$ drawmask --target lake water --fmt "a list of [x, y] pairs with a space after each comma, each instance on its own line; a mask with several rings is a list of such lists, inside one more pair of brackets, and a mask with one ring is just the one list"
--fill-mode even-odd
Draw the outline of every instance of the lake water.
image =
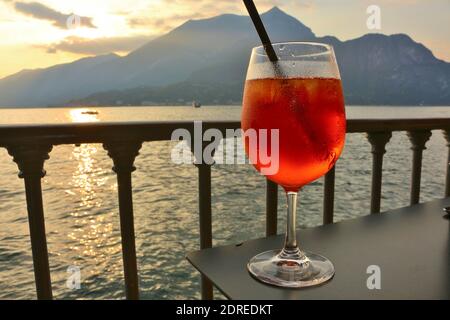
[[[85, 144], [79, 146], [68, 145], [54, 147], [46, 164], [47, 175], [43, 180], [43, 188], [47, 235], [54, 294], [57, 299], [83, 299], [124, 298], [116, 177], [111, 169], [112, 163], [101, 145]], [[141, 293], [142, 299], [199, 299], [199, 274], [183, 259], [187, 252], [198, 248], [197, 182], [197, 169], [192, 165], [177, 165], [171, 162], [170, 154], [173, 142], [152, 142], [144, 144], [136, 163], [138, 170], [133, 174], [136, 238]], [[35, 289], [23, 181], [17, 178], [17, 167], [4, 149], [0, 149], [0, 298], [35, 299]], [[265, 236], [265, 181], [250, 165], [215, 165], [212, 171], [213, 229], [214, 245], [234, 244], [247, 239]], [[84, 115], [81, 109], [60, 108], [56, 109], [0, 109], [0, 124], [23, 123], [53, 123], [99, 121], [187, 120], [239, 120], [241, 107], [224, 106], [195, 109], [188, 107], [148, 107], [98, 108], [99, 115]], [[335, 216], [338, 221], [368, 214], [370, 205], [371, 160], [370, 146], [363, 134], [349, 134], [343, 155], [337, 163]], [[410, 143], [404, 133], [395, 133], [387, 147], [383, 175], [382, 211], [408, 205], [411, 163]], [[447, 149], [441, 132], [435, 130], [424, 154], [421, 201], [443, 197]], [[348, 118], [391, 118], [450, 117], [450, 107], [347, 107]], [[322, 179], [304, 188], [300, 195], [298, 228], [320, 225], [322, 220]], [[81, 271], [81, 289], [72, 291], [66, 287], [68, 266], [78, 266]], [[285, 201], [280, 190], [279, 208], [280, 214], [279, 232], [283, 233]]]

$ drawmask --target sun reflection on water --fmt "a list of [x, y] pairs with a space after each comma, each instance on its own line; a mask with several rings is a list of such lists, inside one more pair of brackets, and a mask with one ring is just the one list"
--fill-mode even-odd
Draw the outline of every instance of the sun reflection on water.
[[72, 122], [77, 123], [95, 122], [99, 121], [98, 116], [98, 112], [95, 110], [87, 108], [79, 108], [75, 109], [71, 109], [69, 113], [69, 117]]
[[76, 194], [78, 206], [71, 212], [71, 216], [74, 217], [75, 227], [67, 234], [73, 244], [71, 248], [75, 253], [78, 259], [90, 261], [91, 270], [84, 270], [91, 275], [104, 274], [108, 279], [110, 274], [112, 279], [117, 273], [121, 271], [121, 267], [112, 261], [113, 257], [121, 252], [120, 239], [115, 232], [113, 223], [116, 219], [114, 210], [105, 209], [101, 193], [107, 186], [108, 177], [106, 170], [101, 167], [98, 162], [98, 158], [99, 146], [94, 144], [84, 144], [74, 147], [72, 154], [73, 159], [77, 161], [78, 165], [72, 175], [71, 188]]

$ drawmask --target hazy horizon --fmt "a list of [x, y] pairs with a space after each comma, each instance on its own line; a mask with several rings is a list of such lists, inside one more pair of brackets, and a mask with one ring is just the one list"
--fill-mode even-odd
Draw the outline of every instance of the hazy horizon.
[[[164, 34], [188, 20], [207, 18], [227, 13], [245, 15], [245, 8], [241, 1], [179, 0], [156, 0], [152, 1], [134, 0], [125, 1], [109, 0], [99, 0], [94, 7], [90, 1], [84, 0], [60, 2], [55, 0], [29, 1], [4, 0], [0, 5], [0, 59], [5, 62], [0, 66], [0, 79], [25, 69], [37, 69], [70, 62], [86, 57], [110, 53], [125, 55], [154, 38]], [[446, 0], [433, 0], [429, 1], [417, 0], [379, 0], [377, 4], [381, 10], [381, 30], [371, 30], [367, 28], [366, 21], [369, 16], [366, 11], [371, 2], [367, 1], [344, 0], [337, 4], [333, 1], [321, 0], [317, 1], [309, 0], [298, 1], [286, 0], [260, 0], [255, 2], [262, 13], [276, 6], [300, 20], [319, 36], [332, 35], [342, 40], [357, 38], [368, 33], [376, 33], [389, 34], [404, 33], [428, 47], [441, 60], [450, 61], [450, 42], [447, 35], [449, 24], [447, 20], [447, 13], [450, 6]], [[68, 28], [67, 19], [76, 14], [79, 20], [72, 20], [77, 27]]]

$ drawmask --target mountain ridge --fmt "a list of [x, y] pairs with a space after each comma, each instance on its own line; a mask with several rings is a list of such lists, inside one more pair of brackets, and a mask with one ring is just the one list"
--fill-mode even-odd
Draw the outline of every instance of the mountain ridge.
[[[260, 43], [249, 17], [231, 14], [224, 14], [212, 18], [186, 21], [163, 36], [156, 38], [123, 57], [114, 54], [84, 58], [71, 63], [30, 71], [25, 71], [0, 79], [0, 105], [21, 106], [57, 105], [80, 102], [88, 103], [90, 97], [107, 92], [115, 92], [147, 88], [149, 93], [158, 96], [158, 87], [167, 97], [169, 88], [175, 89], [182, 87], [185, 91], [192, 87], [192, 92], [185, 92], [186, 98], [174, 98], [173, 102], [180, 100], [197, 99], [199, 85], [213, 94], [218, 94], [218, 84], [237, 91], [231, 94], [234, 98], [241, 93], [251, 48]], [[310, 28], [278, 8], [274, 8], [261, 15], [273, 42], [296, 41], [321, 41], [333, 45], [341, 71], [347, 104], [450, 104], [449, 86], [450, 82], [450, 63], [436, 58], [431, 50], [404, 34], [387, 35], [372, 33], [351, 40], [343, 41], [333, 36], [317, 37]], [[116, 100], [126, 104], [125, 98]], [[179, 96], [178, 92], [172, 92], [173, 96]]]

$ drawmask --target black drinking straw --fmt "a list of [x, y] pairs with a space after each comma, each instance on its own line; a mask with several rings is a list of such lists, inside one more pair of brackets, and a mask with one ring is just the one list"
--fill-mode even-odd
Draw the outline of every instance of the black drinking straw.
[[279, 60], [272, 45], [268, 35], [259, 14], [253, 0], [243, 0], [244, 3], [256, 29], [259, 36], [266, 52], [271, 62], [275, 62]]

